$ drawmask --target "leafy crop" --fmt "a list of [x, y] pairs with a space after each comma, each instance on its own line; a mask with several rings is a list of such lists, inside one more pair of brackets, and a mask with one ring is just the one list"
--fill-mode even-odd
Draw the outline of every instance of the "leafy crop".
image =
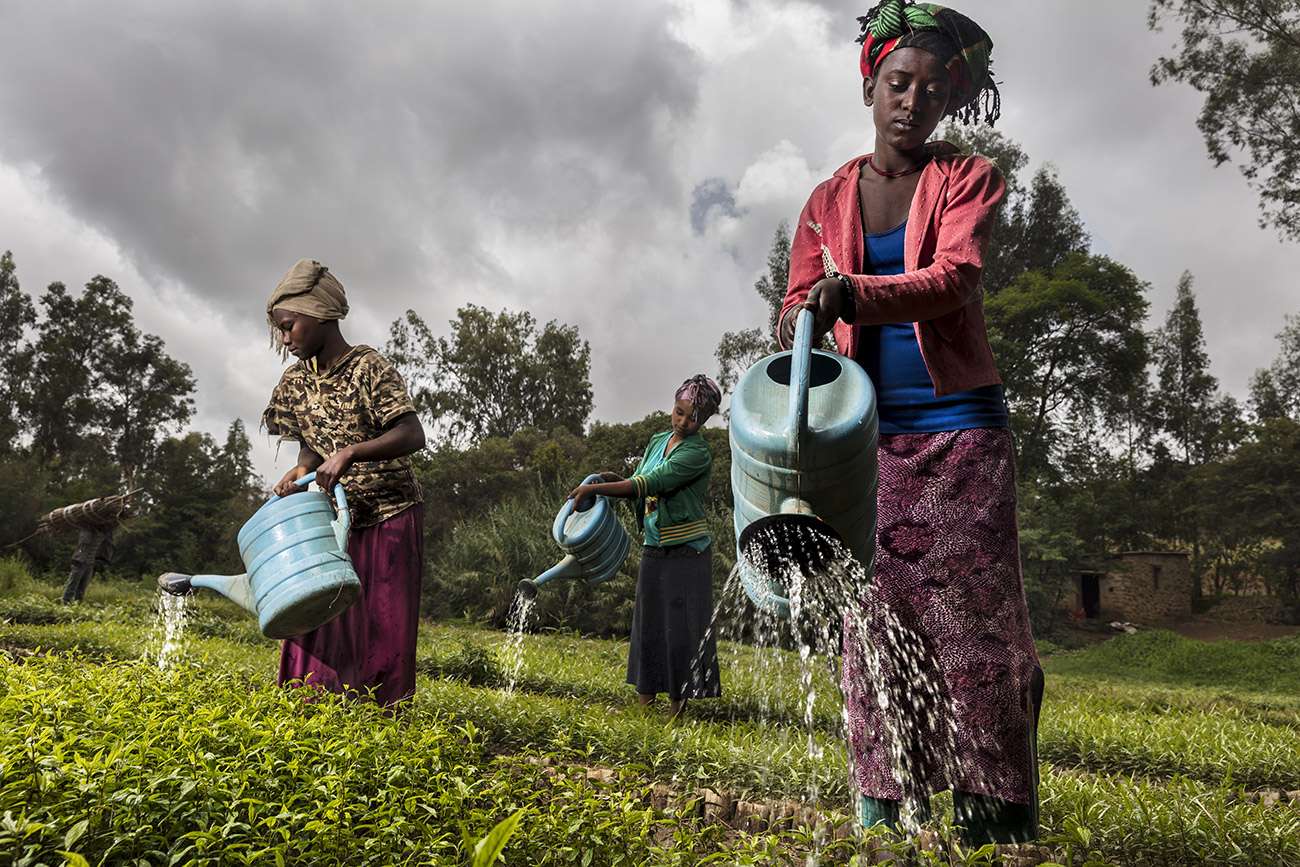
[[[221, 599], [193, 599], [183, 650], [166, 673], [156, 669], [155, 597], [149, 590], [102, 583], [83, 604], [66, 608], [55, 601], [58, 588], [20, 577], [0, 600], [0, 863], [210, 863], [633, 864], [801, 864], [815, 842], [807, 826], [749, 834], [701, 818], [687, 806], [703, 787], [751, 801], [807, 801], [815, 784], [823, 814], [841, 814], [849, 801], [833, 674], [818, 669], [815, 738], [823, 754], [811, 758], [801, 720], [795, 655], [722, 643], [725, 697], [692, 704], [685, 721], [667, 725], [661, 712], [640, 710], [622, 677], [627, 643], [556, 634], [525, 636], [520, 676], [507, 692], [510, 645], [502, 634], [463, 625], [423, 625], [419, 645], [421, 677], [415, 703], [394, 717], [371, 705], [272, 687], [277, 645], [260, 637], [251, 619]], [[1040, 739], [1044, 854], [1063, 864], [1300, 864], [1300, 804], [1260, 802], [1249, 789], [1300, 789], [1300, 697], [1234, 688], [1221, 671], [1179, 672], [1204, 649], [1158, 635], [1142, 638], [1133, 673], [1114, 675], [1116, 651], [1099, 648], [1052, 655]], [[822, 840], [822, 864], [845, 863], [874, 845], [889, 845], [917, 863], [989, 864], [996, 853], [954, 849], [948, 802], [939, 799], [941, 855], [880, 839]], [[1225, 652], [1246, 672], [1270, 668], [1280, 684], [1297, 675], [1289, 641], [1230, 646]], [[670, 786], [676, 807], [652, 807], [655, 784]]]
[[665, 851], [656, 840], [673, 836], [677, 822], [648, 808], [635, 788], [600, 786], [574, 774], [545, 774], [538, 767], [491, 754], [479, 726], [424, 701], [395, 717], [371, 704], [266, 687], [251, 688], [241, 677], [185, 669], [165, 673], [142, 663], [93, 664], [74, 655], [34, 657], [21, 664], [0, 659], [0, 858], [15, 864], [51, 863], [62, 852], [75, 853], [91, 863], [171, 863], [462, 864], [502, 819], [519, 813], [519, 829], [504, 845], [508, 864], [692, 864], [702, 851], [732, 850], [737, 857], [766, 841], [703, 829], [684, 846]]

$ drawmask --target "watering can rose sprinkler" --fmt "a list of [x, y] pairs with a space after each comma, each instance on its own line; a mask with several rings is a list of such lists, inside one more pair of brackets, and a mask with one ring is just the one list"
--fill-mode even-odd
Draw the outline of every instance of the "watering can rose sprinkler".
[[813, 349], [813, 311], [799, 310], [793, 349], [762, 358], [741, 377], [732, 399], [729, 436], [731, 448], [734, 527], [737, 540], [737, 567], [745, 593], [762, 610], [787, 620], [791, 615], [789, 591], [779, 579], [797, 568], [805, 579], [813, 580], [847, 550], [870, 575], [875, 549], [878, 420], [874, 389], [864, 369], [850, 358]]
[[[521, 580], [517, 586], [517, 593], [527, 599], [535, 598], [541, 586], [560, 578], [582, 579], [591, 587], [610, 580], [628, 555], [631, 540], [615, 512], [614, 506], [609, 497], [594, 495], [594, 502], [579, 503], [572, 499], [566, 500], [553, 522], [552, 538], [566, 554], [559, 562], [534, 578]], [[602, 481], [600, 473], [586, 476], [582, 484], [593, 484]]]
[[[216, 590], [257, 617], [261, 631], [269, 638], [287, 638], [306, 633], [336, 618], [360, 596], [361, 585], [346, 549], [351, 518], [343, 486], [335, 484], [332, 500], [322, 491], [306, 491], [285, 497], [273, 496], [243, 525], [236, 538], [247, 573], [236, 575], [191, 575], [167, 572], [158, 578], [160, 588], [175, 595], [189, 594], [195, 587]], [[295, 482], [304, 487], [316, 477], [313, 471]]]

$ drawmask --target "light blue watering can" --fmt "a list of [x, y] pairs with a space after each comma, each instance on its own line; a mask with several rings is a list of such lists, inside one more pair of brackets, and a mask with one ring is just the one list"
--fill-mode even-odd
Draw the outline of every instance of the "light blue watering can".
[[[630, 551], [630, 538], [616, 515], [613, 502], [605, 496], [596, 496], [594, 504], [580, 511], [574, 499], [566, 500], [552, 524], [552, 538], [567, 553], [560, 561], [533, 579], [522, 579], [517, 586], [517, 592], [528, 598], [535, 597], [540, 586], [559, 578], [578, 578], [593, 586], [612, 579]], [[601, 475], [595, 474], [585, 477], [583, 484], [600, 483]]]
[[[243, 525], [236, 538], [247, 573], [236, 575], [188, 575], [168, 572], [157, 579], [161, 588], [180, 596], [196, 588], [211, 588], [232, 600], [257, 617], [262, 634], [277, 639], [303, 634], [329, 622], [349, 607], [360, 595], [361, 585], [346, 549], [351, 517], [342, 485], [335, 484], [333, 505], [324, 491], [307, 491], [284, 497], [273, 496]], [[303, 487], [313, 481], [316, 473], [307, 474], [295, 483]]]
[[805, 538], [822, 536], [839, 541], [870, 574], [875, 552], [878, 423], [875, 391], [865, 370], [852, 359], [812, 348], [813, 311], [802, 310], [797, 318], [794, 349], [762, 358], [742, 376], [732, 397], [730, 413], [731, 475], [740, 576], [747, 595], [758, 607], [787, 619], [790, 615], [788, 593], [774, 578], [794, 560], [808, 578], [827, 564], [819, 561], [833, 546], [806, 546], [808, 550], [791, 550], [779, 542], [802, 532]]

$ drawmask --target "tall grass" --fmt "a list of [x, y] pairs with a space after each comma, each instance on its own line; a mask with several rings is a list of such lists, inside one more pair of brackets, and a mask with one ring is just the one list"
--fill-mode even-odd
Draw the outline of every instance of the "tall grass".
[[1054, 654], [1048, 671], [1112, 680], [1176, 686], [1215, 687], [1288, 695], [1300, 695], [1300, 636], [1269, 641], [1247, 642], [1220, 641], [1208, 642], [1189, 639], [1168, 631], [1152, 630], [1117, 637], [1085, 650]]
[[0, 593], [10, 593], [19, 585], [27, 582], [29, 578], [27, 570], [21, 559], [11, 556], [0, 559]]
[[[536, 484], [525, 486], [483, 514], [457, 525], [439, 550], [425, 553], [429, 564], [421, 610], [433, 619], [460, 618], [502, 627], [506, 624], [519, 580], [534, 577], [557, 562], [564, 554], [551, 537], [552, 523], [570, 488], [560, 486]], [[625, 634], [630, 629], [642, 538], [624, 501], [616, 510], [632, 540], [631, 553], [612, 580], [592, 588], [575, 580], [560, 580], [547, 585], [537, 599], [535, 627], [546, 629], [570, 629], [593, 635]], [[719, 592], [735, 561], [730, 506], [714, 503], [707, 515], [714, 542], [714, 587]]]

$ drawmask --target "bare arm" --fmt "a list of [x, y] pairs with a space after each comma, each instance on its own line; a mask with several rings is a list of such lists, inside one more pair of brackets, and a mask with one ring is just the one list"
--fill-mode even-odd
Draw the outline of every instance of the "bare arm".
[[406, 456], [424, 448], [427, 438], [416, 413], [408, 413], [399, 417], [378, 437], [340, 449], [316, 467], [316, 482], [326, 490], [330, 490], [356, 461], [382, 461]]
[[611, 481], [580, 485], [568, 494], [568, 498], [581, 501], [589, 495], [607, 496], [621, 498], [633, 498], [636, 493], [635, 486], [631, 480], [621, 479], [617, 481]]
[[426, 435], [416, 413], [408, 413], [398, 418], [378, 437], [346, 448], [352, 450], [352, 461], [379, 461], [402, 457], [412, 454], [424, 448], [426, 443]]

